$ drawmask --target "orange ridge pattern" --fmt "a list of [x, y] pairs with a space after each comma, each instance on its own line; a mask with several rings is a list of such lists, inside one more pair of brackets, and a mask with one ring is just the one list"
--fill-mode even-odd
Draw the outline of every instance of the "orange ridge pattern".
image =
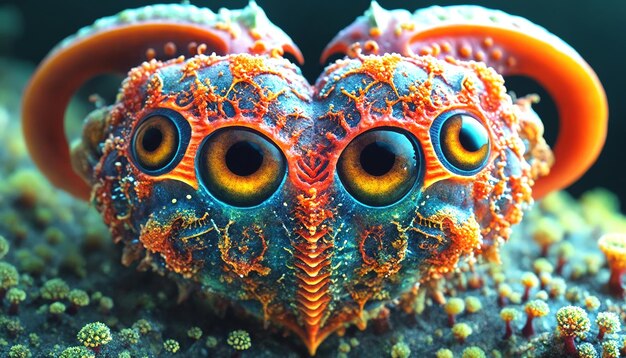
[[[316, 188], [314, 184], [309, 184], [307, 189], [302, 190], [307, 194], [301, 194], [296, 197], [297, 202], [293, 216], [298, 221], [294, 230], [295, 237], [292, 241], [294, 263], [298, 285], [296, 295], [297, 307], [304, 331], [300, 334], [313, 352], [326, 336], [333, 331], [324, 326], [329, 317], [328, 306], [331, 300], [330, 290], [332, 270], [330, 266], [332, 261], [334, 245], [331, 229], [333, 225], [332, 221], [334, 217], [333, 211], [329, 207], [329, 194], [321, 189]], [[300, 160], [301, 165], [309, 170], [300, 172], [298, 176], [306, 181], [314, 183], [314, 178], [318, 177], [319, 173], [305, 164], [307, 161]], [[313, 153], [309, 152], [309, 161], [315, 161]]]

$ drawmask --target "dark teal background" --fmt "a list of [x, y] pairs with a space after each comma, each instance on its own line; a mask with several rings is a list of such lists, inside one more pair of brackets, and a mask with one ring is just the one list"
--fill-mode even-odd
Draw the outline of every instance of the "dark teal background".
[[[411, 10], [432, 5], [473, 4], [499, 9], [509, 13], [522, 16], [546, 28], [567, 42], [579, 52], [595, 70], [606, 89], [610, 108], [609, 136], [604, 150], [598, 161], [584, 177], [570, 188], [571, 192], [577, 195], [591, 188], [602, 186], [618, 193], [622, 201], [626, 201], [625, 159], [626, 133], [625, 117], [626, 113], [626, 1], [615, 0], [575, 1], [568, 0], [464, 1], [388, 1], [380, 0], [379, 4], [388, 9], [401, 8]], [[81, 27], [91, 24], [99, 17], [109, 16], [126, 8], [158, 3], [154, 1], [97, 1], [75, 0], [56, 1], [28, 0], [0, 1], [0, 5], [13, 4], [22, 14], [23, 34], [5, 54], [35, 63], [41, 60], [55, 44]], [[305, 55], [306, 62], [302, 69], [308, 80], [312, 82], [322, 70], [318, 58], [323, 48], [334, 35], [367, 9], [370, 1], [317, 1], [257, 0], [258, 4], [263, 7], [271, 20], [289, 34]], [[537, 109], [545, 123], [548, 141], [553, 141], [558, 128], [556, 124], [556, 109], [543, 90], [531, 81], [520, 79], [511, 79], [506, 86], [520, 95], [537, 91], [543, 98]], [[240, 8], [246, 5], [247, 1], [238, 0], [222, 1], [197, 1], [191, 2], [198, 6], [206, 6], [215, 11], [220, 7]]]

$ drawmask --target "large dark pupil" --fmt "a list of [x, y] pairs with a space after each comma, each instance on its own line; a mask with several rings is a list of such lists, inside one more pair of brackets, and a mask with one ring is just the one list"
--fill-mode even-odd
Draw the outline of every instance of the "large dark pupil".
[[395, 162], [396, 156], [389, 144], [384, 142], [375, 141], [369, 144], [361, 151], [360, 158], [360, 164], [365, 172], [373, 176], [381, 176], [389, 172], [393, 167]]
[[225, 159], [228, 169], [233, 173], [240, 176], [247, 176], [256, 172], [261, 166], [263, 162], [263, 154], [261, 149], [257, 144], [246, 141], [242, 141], [234, 144], [227, 151]]
[[459, 140], [464, 149], [470, 152], [475, 152], [479, 150], [483, 147], [488, 144], [487, 139], [483, 134], [484, 133], [479, 132], [475, 126], [473, 126], [462, 124], [459, 133]]
[[163, 140], [163, 135], [161, 131], [157, 128], [152, 127], [147, 129], [143, 137], [142, 141], [142, 145], [144, 149], [148, 152], [153, 152], [159, 148]]

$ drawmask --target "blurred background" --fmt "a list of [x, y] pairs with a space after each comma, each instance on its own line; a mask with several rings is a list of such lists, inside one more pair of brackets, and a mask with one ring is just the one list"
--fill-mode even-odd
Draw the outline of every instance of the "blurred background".
[[[419, 8], [435, 5], [473, 4], [502, 10], [509, 13], [522, 16], [546, 28], [574, 47], [597, 73], [607, 92], [610, 110], [609, 133], [603, 153], [588, 173], [568, 190], [576, 196], [591, 188], [604, 187], [618, 194], [622, 202], [626, 201], [625, 169], [626, 117], [626, 60], [626, 1], [613, 0], [591, 1], [549, 0], [501, 1], [494, 0], [468, 1], [379, 0], [379, 4], [387, 9], [404, 8], [412, 11]], [[61, 40], [84, 26], [90, 25], [98, 18], [114, 14], [126, 8], [132, 8], [159, 2], [177, 2], [173, 1], [94, 1], [74, 0], [54, 1], [28, 0], [0, 0], [0, 57], [9, 57], [35, 65]], [[349, 24], [369, 7], [369, 0], [337, 1], [299, 1], [257, 0], [258, 4], [265, 10], [270, 20], [289, 34], [305, 55], [306, 62], [302, 67], [304, 75], [311, 83], [324, 68], [318, 59], [322, 50], [338, 31]], [[535, 108], [546, 125], [546, 136], [549, 142], [553, 142], [558, 131], [556, 110], [552, 101], [542, 88], [532, 81], [524, 78], [507, 78], [507, 88], [520, 96], [537, 92], [543, 99]], [[241, 8], [247, 4], [246, 0], [213, 1], [205, 0], [194, 0], [192, 4], [208, 7], [215, 11], [220, 7]], [[108, 78], [95, 84], [98, 93], [107, 98], [113, 98], [118, 79]]]

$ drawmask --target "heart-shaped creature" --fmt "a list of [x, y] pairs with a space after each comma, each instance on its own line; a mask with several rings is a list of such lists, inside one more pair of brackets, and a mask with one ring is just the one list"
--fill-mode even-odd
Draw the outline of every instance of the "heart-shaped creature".
[[[35, 160], [54, 183], [78, 196], [91, 198], [115, 237], [125, 243], [124, 263], [140, 259], [142, 265], [201, 286], [204, 290], [237, 303], [256, 316], [289, 328], [302, 338], [312, 355], [326, 336], [352, 322], [364, 325], [363, 313], [414, 290], [420, 283], [455, 269], [459, 261], [480, 254], [496, 258], [499, 243], [508, 238], [511, 226], [521, 220], [523, 210], [532, 200], [535, 179], [540, 195], [568, 184], [585, 171], [600, 150], [606, 129], [605, 96], [594, 74], [572, 49], [550, 34], [520, 18], [477, 7], [430, 8], [411, 14], [403, 10], [387, 11], [375, 5], [337, 37], [324, 53], [344, 52], [350, 56], [331, 64], [311, 87], [294, 64], [282, 57], [283, 50], [302, 58], [287, 36], [270, 23], [255, 3], [242, 10], [216, 14], [190, 5], [161, 5], [132, 10], [101, 20], [64, 43], [49, 56], [34, 76], [24, 101], [25, 132]], [[115, 104], [95, 110], [87, 119], [82, 140], [72, 148], [72, 161], [77, 174], [72, 171], [62, 124], [64, 109], [70, 96], [87, 77], [110, 70], [129, 69], [144, 54], [152, 59], [129, 71]], [[542, 124], [530, 107], [533, 97], [512, 101], [497, 70], [504, 74], [526, 73], [542, 82], [557, 101], [562, 123], [553, 172], [548, 174], [553, 157], [542, 136]], [[189, 45], [193, 57], [174, 57], [177, 48]], [[157, 62], [157, 44], [165, 44], [163, 54], [174, 59]]]

